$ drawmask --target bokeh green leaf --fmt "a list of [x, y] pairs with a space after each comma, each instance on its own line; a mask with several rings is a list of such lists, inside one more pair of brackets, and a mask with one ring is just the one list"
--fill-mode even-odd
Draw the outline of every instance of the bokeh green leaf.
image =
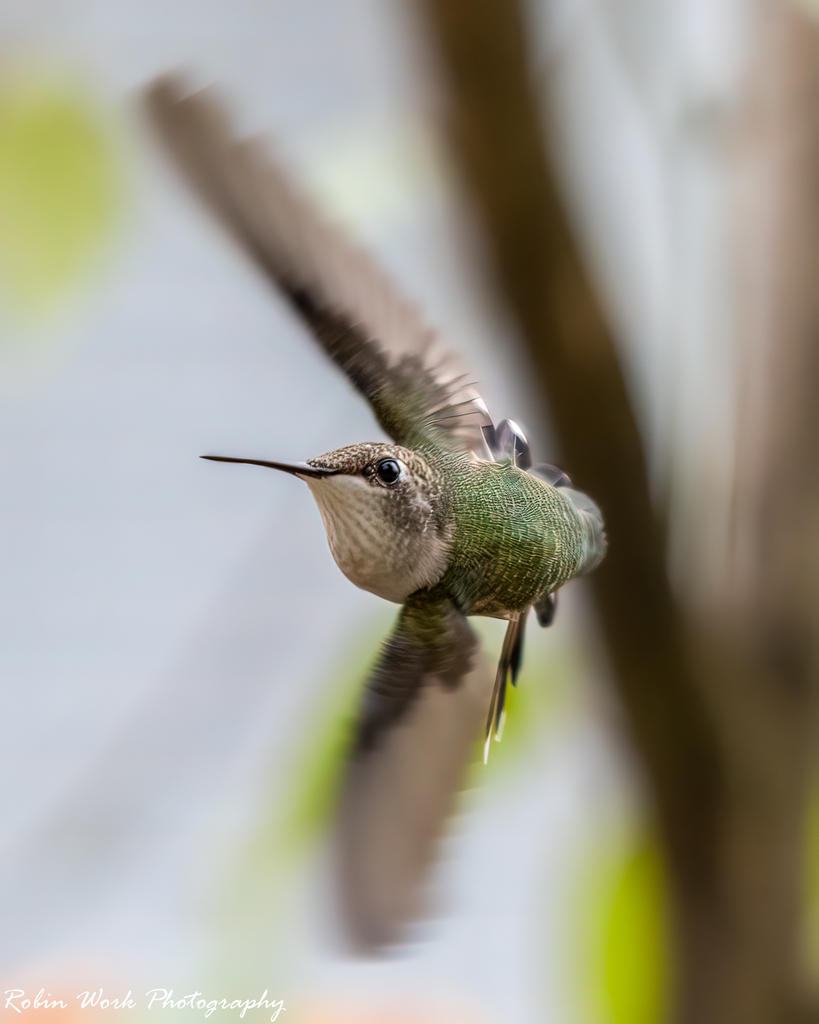
[[112, 135], [90, 98], [74, 84], [28, 74], [7, 73], [0, 78], [0, 290], [4, 304], [17, 315], [37, 315], [52, 308], [56, 300], [83, 277], [98, 259], [113, 231], [121, 204], [120, 175]]
[[670, 989], [670, 937], [667, 886], [663, 862], [658, 843], [652, 838], [640, 836], [625, 844], [609, 848], [595, 857], [584, 873], [581, 888], [584, 911], [580, 916], [583, 923], [578, 952], [579, 989], [583, 1003], [582, 1024], [660, 1024], [667, 1019]]

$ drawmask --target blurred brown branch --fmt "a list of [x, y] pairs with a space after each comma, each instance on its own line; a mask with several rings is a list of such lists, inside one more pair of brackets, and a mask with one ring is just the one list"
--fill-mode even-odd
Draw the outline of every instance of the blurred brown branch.
[[[565, 463], [578, 484], [598, 499], [607, 517], [611, 552], [590, 582], [633, 742], [646, 772], [670, 869], [676, 917], [677, 1019], [694, 1024], [763, 1024], [800, 1019], [799, 925], [802, 828], [816, 700], [816, 527], [819, 499], [812, 446], [816, 443], [817, 266], [819, 147], [814, 134], [778, 172], [777, 188], [792, 196], [783, 212], [779, 321], [771, 327], [781, 369], [764, 389], [770, 443], [740, 464], [752, 564], [756, 567], [751, 601], [745, 584], [738, 585], [721, 621], [696, 622], [672, 591], [666, 568], [666, 527], [650, 501], [643, 448], [616, 347], [571, 228], [546, 145], [543, 117], [532, 86], [521, 7], [511, 0], [420, 0], [441, 70], [453, 162], [486, 236], [489, 265], [546, 396]], [[779, 83], [768, 126], [781, 123], [798, 91], [815, 92], [819, 54], [816, 28], [805, 16], [784, 8], [774, 16], [781, 46], [764, 61]]]

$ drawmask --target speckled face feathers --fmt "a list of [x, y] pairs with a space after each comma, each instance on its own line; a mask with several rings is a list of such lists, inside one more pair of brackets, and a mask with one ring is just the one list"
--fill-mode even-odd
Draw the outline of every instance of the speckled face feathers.
[[431, 586], [440, 579], [448, 565], [452, 531], [446, 516], [445, 492], [439, 474], [423, 456], [401, 446], [375, 443], [362, 443], [333, 451], [308, 461], [309, 466], [333, 471], [330, 476], [306, 478], [321, 513], [332, 554], [341, 571], [355, 584], [391, 601], [401, 602], [418, 589]]

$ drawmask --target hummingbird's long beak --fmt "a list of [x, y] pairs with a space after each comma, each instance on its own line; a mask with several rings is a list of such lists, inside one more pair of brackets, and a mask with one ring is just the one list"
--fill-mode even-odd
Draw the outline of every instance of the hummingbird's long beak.
[[322, 467], [312, 466], [306, 463], [285, 463], [253, 459], [220, 456], [214, 455], [204, 455], [199, 457], [207, 460], [223, 462], [250, 464], [279, 470], [302, 477], [318, 478], [337, 474], [338, 470]]

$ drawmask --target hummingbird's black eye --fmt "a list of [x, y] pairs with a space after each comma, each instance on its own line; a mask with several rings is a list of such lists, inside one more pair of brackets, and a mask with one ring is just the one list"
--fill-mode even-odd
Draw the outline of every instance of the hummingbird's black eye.
[[401, 468], [399, 464], [396, 460], [390, 458], [386, 458], [379, 461], [376, 467], [376, 471], [379, 478], [383, 483], [390, 485], [398, 481], [401, 475]]

